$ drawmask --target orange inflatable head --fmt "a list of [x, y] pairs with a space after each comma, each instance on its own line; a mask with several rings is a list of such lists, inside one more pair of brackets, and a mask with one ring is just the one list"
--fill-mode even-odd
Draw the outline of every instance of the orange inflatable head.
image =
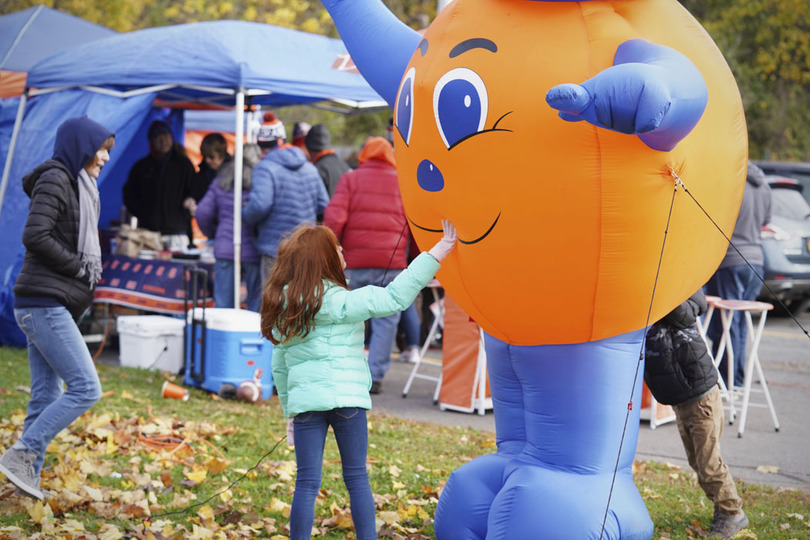
[[[491, 335], [516, 345], [575, 343], [596, 340], [645, 327], [663, 316], [705, 283], [721, 261], [728, 243], [712, 221], [730, 237], [744, 187], [747, 156], [747, 137], [739, 92], [728, 67], [713, 42], [685, 10], [672, 0], [628, 0], [624, 2], [533, 2], [522, 0], [456, 0], [441, 12], [414, 53], [401, 84], [395, 110], [395, 143], [401, 192], [413, 233], [420, 246], [429, 246], [440, 237], [442, 217], [454, 222], [461, 242], [437, 275], [449, 294]], [[612, 65], [618, 44], [639, 37], [681, 51], [701, 72], [708, 88], [708, 103], [699, 124], [670, 152], [653, 150], [636, 137], [599, 128], [585, 122], [564, 122], [544, 100], [545, 91], [558, 84], [583, 81]], [[675, 174], [689, 191], [675, 190]], [[455, 106], [458, 114], [444, 114]]]

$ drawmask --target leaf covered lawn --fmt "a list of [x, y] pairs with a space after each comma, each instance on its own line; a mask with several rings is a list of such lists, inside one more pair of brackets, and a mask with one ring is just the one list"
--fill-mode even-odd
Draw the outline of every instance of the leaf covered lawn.
[[[159, 392], [164, 379], [181, 384], [180, 377], [165, 373], [98, 364], [104, 395], [100, 402], [51, 442], [41, 485], [53, 495], [43, 503], [21, 496], [9, 482], [0, 483], [0, 538], [119, 539], [288, 538], [288, 521], [296, 471], [294, 452], [284, 440], [286, 426], [277, 398], [255, 404], [226, 400], [193, 388], [188, 401], [161, 398]], [[452, 471], [469, 460], [495, 450], [493, 433], [408, 421], [372, 413], [369, 417], [369, 472], [376, 505], [380, 538], [433, 539], [433, 516], [441, 489]], [[713, 508], [700, 490], [691, 471], [662, 463], [635, 463], [635, 480], [656, 525], [655, 538], [685, 539], [706, 536]], [[752, 526], [738, 538], [791, 539], [810, 538], [810, 494], [739, 483]], [[341, 478], [339, 455], [331, 433], [326, 444], [322, 489], [316, 505], [314, 538], [335, 539], [354, 538], [347, 494]], [[25, 350], [0, 348], [0, 370], [6, 374], [0, 381], [0, 451], [4, 451], [20, 436], [28, 397], [28, 368]]]

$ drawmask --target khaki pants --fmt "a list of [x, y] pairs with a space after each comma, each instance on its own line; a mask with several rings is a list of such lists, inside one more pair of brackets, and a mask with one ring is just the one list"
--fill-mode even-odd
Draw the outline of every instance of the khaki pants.
[[690, 466], [697, 474], [699, 484], [709, 499], [713, 501], [715, 509], [725, 514], [734, 515], [740, 512], [742, 503], [729, 470], [721, 456], [719, 444], [723, 429], [724, 417], [722, 402], [717, 386], [713, 390], [699, 400], [673, 406], [678, 427]]

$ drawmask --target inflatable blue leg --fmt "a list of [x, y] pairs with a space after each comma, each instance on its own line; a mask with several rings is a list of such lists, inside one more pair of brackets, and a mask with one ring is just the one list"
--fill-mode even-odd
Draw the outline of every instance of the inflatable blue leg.
[[495, 412], [497, 454], [476, 459], [453, 473], [437, 505], [434, 528], [438, 539], [498, 539], [531, 538], [622, 539], [645, 540], [652, 537], [653, 524], [633, 482], [631, 470], [638, 434], [642, 365], [639, 369], [623, 444], [622, 436], [643, 336], [642, 330], [600, 341], [582, 344], [521, 347], [510, 345], [488, 336], [486, 342], [489, 373]]

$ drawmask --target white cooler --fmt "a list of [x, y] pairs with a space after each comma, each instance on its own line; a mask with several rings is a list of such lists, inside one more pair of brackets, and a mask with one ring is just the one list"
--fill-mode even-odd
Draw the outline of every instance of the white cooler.
[[117, 329], [119, 337], [120, 365], [126, 367], [134, 367], [167, 371], [176, 374], [181, 372], [183, 368], [184, 345], [183, 341], [185, 322], [181, 319], [156, 315], [142, 315], [140, 316], [119, 316], [117, 320]]

